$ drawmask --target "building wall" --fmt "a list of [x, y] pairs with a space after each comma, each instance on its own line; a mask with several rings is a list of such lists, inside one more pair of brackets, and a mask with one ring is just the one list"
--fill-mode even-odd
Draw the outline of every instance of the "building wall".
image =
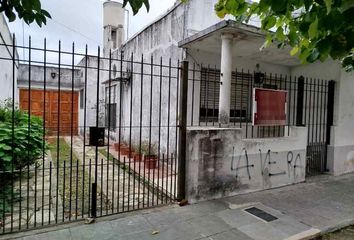
[[328, 148], [328, 168], [333, 174], [338, 175], [353, 172], [354, 170], [354, 124], [353, 126], [354, 118], [354, 73], [348, 73], [341, 69], [340, 78], [336, 83], [336, 91], [335, 106], [336, 112], [334, 124], [331, 130], [331, 142]]
[[[193, 0], [185, 4], [177, 4], [164, 16], [159, 20], [153, 23], [124, 44], [120, 50], [124, 52], [124, 59], [129, 60], [133, 54], [134, 61], [138, 62], [142, 60], [146, 63], [160, 64], [161, 59], [164, 66], [162, 72], [157, 65], [152, 70], [154, 74], [168, 76], [168, 71], [169, 59], [171, 58], [171, 64], [174, 68], [178, 66], [178, 59], [187, 59], [190, 63], [190, 68], [196, 61], [198, 69], [201, 63], [208, 65], [220, 67], [220, 57], [212, 53], [200, 52], [195, 53], [191, 52], [186, 52], [177, 46], [179, 41], [220, 21], [222, 21], [214, 14], [214, 8], [215, 0], [203, 1], [205, 0]], [[142, 123], [147, 126], [150, 121], [150, 116], [149, 99], [152, 99], [152, 123], [159, 123], [159, 108], [160, 82], [158, 77], [153, 79], [152, 83], [153, 85], [152, 98], [149, 89], [151, 83], [148, 76], [152, 72], [150, 67], [143, 67], [143, 72], [139, 64], [133, 64], [132, 69], [138, 74], [133, 74], [133, 85], [125, 85], [122, 93], [123, 109], [122, 117], [126, 126], [130, 125], [130, 117], [132, 114], [132, 125], [140, 125], [140, 120], [139, 113], [134, 112], [130, 115], [130, 99], [133, 99], [132, 109], [141, 109], [139, 94], [142, 85], [144, 90], [142, 94], [149, 101], [143, 103], [143, 116]], [[177, 70], [172, 69], [172, 79], [169, 83], [169, 77], [163, 77], [161, 89], [162, 89], [162, 110], [161, 119], [162, 125], [177, 125], [175, 108], [177, 105], [177, 91], [168, 91], [168, 89], [177, 89]], [[152, 138], [157, 141], [161, 138], [170, 140], [170, 149], [174, 148], [176, 136], [173, 128], [168, 134], [166, 129], [152, 131]], [[262, 70], [275, 72], [279, 74], [289, 74], [289, 68], [278, 65], [266, 63], [261, 63]], [[255, 68], [256, 63], [246, 58], [236, 58], [234, 61], [234, 67], [248, 69], [252, 72]], [[131, 136], [137, 141], [140, 136], [140, 131], [134, 130], [127, 135], [123, 135], [130, 140]], [[199, 83], [195, 83], [195, 103], [199, 103]], [[199, 116], [199, 106], [193, 106], [194, 116]], [[113, 58], [120, 58], [120, 53], [116, 51]], [[147, 134], [143, 131], [142, 138], [146, 139]], [[189, 111], [192, 111], [191, 102], [189, 100]], [[141, 73], [147, 76], [140, 78]], [[191, 114], [188, 115], [189, 121], [191, 121]], [[173, 111], [168, 112], [169, 106]], [[198, 117], [193, 120], [198, 122]], [[190, 92], [193, 87], [189, 87]], [[131, 86], [134, 86], [131, 92]], [[133, 97], [130, 96], [132, 91]], [[171, 139], [166, 135], [170, 135]]]
[[[132, 142], [133, 145], [138, 145], [140, 141], [145, 142], [151, 138], [152, 143], [156, 145], [160, 142], [161, 153], [170, 154], [175, 153], [177, 122], [176, 116], [178, 92], [178, 80], [179, 74], [178, 67], [179, 61], [183, 56], [183, 50], [178, 47], [178, 42], [183, 39], [185, 31], [185, 5], [178, 4], [173, 7], [171, 11], [159, 20], [149, 26], [123, 45], [121, 49], [113, 53], [112, 58], [117, 60], [113, 60], [112, 69], [115, 64], [119, 72], [122, 67], [123, 73], [133, 71], [131, 81], [117, 86], [118, 91], [121, 87], [121, 92], [118, 92], [118, 101], [120, 99], [122, 107], [121, 116], [117, 110], [117, 124], [120, 116], [122, 123], [121, 137], [123, 141], [127, 143]], [[117, 128], [116, 135], [120, 134]], [[156, 75], [152, 79], [151, 75]], [[122, 62], [118, 61], [123, 58]], [[140, 129], [140, 125], [144, 126]]]
[[268, 189], [301, 182], [305, 180], [306, 162], [306, 149], [307, 129], [303, 127], [290, 127], [290, 137], [261, 139], [242, 139], [242, 130], [237, 128], [189, 128], [187, 132], [187, 164], [186, 169], [187, 173], [186, 188], [188, 201], [193, 203], [199, 201], [214, 199], [250, 192]]
[[317, 62], [310, 64], [303, 65], [299, 65], [294, 67], [291, 67], [290, 72], [291, 70], [291, 75], [295, 76], [299, 76], [302, 75], [306, 77], [311, 78], [329, 80], [339, 80], [340, 74], [340, 64], [332, 60], [328, 60], [328, 61], [321, 63], [323, 62]]
[[[4, 17], [2, 13], [0, 13], [0, 45], [0, 57], [9, 59], [0, 59], [0, 80], [1, 84], [0, 93], [0, 102], [13, 97], [13, 83], [15, 87], [15, 102], [18, 102], [18, 95], [17, 84], [16, 80], [17, 78], [18, 64], [18, 60], [17, 62], [18, 56], [17, 51], [15, 51], [15, 57], [16, 61], [15, 64], [15, 68], [13, 71], [13, 49], [11, 46], [13, 42], [12, 36]], [[5, 47], [3, 44], [10, 45]]]
[[302, 74], [311, 78], [318, 78], [328, 80], [335, 80], [334, 113], [334, 122], [331, 131], [330, 145], [328, 146], [327, 153], [327, 167], [330, 172], [335, 175], [340, 175], [354, 171], [354, 144], [353, 127], [354, 118], [353, 116], [354, 110], [353, 105], [354, 93], [354, 77], [353, 73], [347, 73], [341, 69], [340, 63], [332, 60], [329, 60], [323, 63], [317, 62], [313, 64], [303, 65], [290, 69], [294, 75]]
[[[102, 82], [107, 79], [106, 72], [104, 71], [106, 62], [105, 64], [104, 60], [100, 60], [100, 64], [98, 65], [98, 58], [90, 56], [82, 59], [76, 67], [79, 72], [81, 84], [80, 91], [80, 101], [79, 106], [81, 106], [79, 112], [79, 125], [80, 133], [83, 134], [84, 132], [84, 128], [86, 125], [86, 132], [88, 135], [88, 128], [91, 126], [96, 126], [97, 106], [97, 82], [99, 81], [99, 121], [98, 126], [103, 128], [104, 124], [104, 86]], [[86, 94], [86, 100], [84, 99]]]
[[[29, 84], [29, 77], [31, 80], [31, 89], [44, 89], [44, 82], [46, 85], [46, 89], [57, 90], [59, 89], [58, 83], [59, 81], [59, 69], [56, 67], [48, 67], [44, 68], [44, 66], [38, 66], [34, 65], [30, 66], [26, 64], [19, 64], [18, 80], [18, 88], [28, 88]], [[80, 73], [78, 69], [74, 69], [74, 71], [70, 68], [60, 68], [60, 90], [72, 90], [72, 80], [74, 84], [74, 90], [76, 91], [82, 87], [82, 83], [80, 77]], [[74, 79], [71, 78], [74, 73]]]
[[[161, 121], [162, 125], [176, 125], [176, 115], [175, 111], [168, 112], [169, 107], [177, 106], [177, 91], [169, 93], [168, 89], [177, 89], [177, 82], [173, 77], [170, 83], [168, 77], [162, 77], [162, 86], [159, 79], [155, 77], [152, 81], [153, 88], [151, 92], [151, 79], [150, 74], [168, 76], [168, 66], [170, 57], [172, 66], [178, 66], [178, 59], [187, 59], [192, 67], [194, 63], [198, 71], [201, 65], [205, 66], [209, 65], [220, 69], [220, 58], [219, 54], [189, 50], [187, 51], [178, 48], [177, 43], [187, 37], [220, 21], [214, 14], [214, 5], [217, 0], [193, 0], [185, 4], [177, 4], [166, 14], [126, 42], [120, 50], [113, 52], [113, 59], [123, 58], [122, 68], [124, 73], [132, 69], [132, 82], [120, 85], [122, 90], [118, 95], [122, 105], [121, 116], [117, 110], [117, 118], [122, 117], [122, 124], [125, 128], [121, 131], [124, 141], [132, 141], [134, 145], [140, 141], [140, 132], [143, 141], [152, 138], [152, 142], [162, 141], [164, 152], [168, 147], [172, 153], [176, 138], [171, 127], [167, 137], [168, 128], [162, 129], [153, 129], [150, 134], [149, 128], [126, 130], [131, 126], [149, 126], [151, 115], [152, 126]], [[257, 62], [261, 65], [261, 71], [264, 72], [295, 76], [303, 76], [316, 79], [337, 80], [335, 112], [335, 125], [339, 124], [339, 110], [343, 115], [345, 111], [343, 108], [339, 109], [340, 102], [351, 101], [339, 93], [345, 84], [339, 83], [341, 77], [340, 68], [337, 63], [331, 61], [320, 63], [290, 67], [264, 62], [258, 62], [245, 58], [233, 58], [234, 68], [253, 71]], [[199, 119], [199, 109], [200, 85], [198, 81], [194, 82], [189, 81], [189, 99], [192, 99], [192, 89], [194, 89], [194, 107], [189, 100], [188, 107], [188, 112], [193, 111], [194, 120], [191, 119], [192, 114], [188, 114], [188, 123], [197, 123]], [[332, 138], [340, 139], [342, 134], [338, 128], [334, 127]], [[147, 65], [142, 68], [140, 62], [157, 64], [152, 68]], [[161, 119], [159, 107], [161, 91], [162, 108]], [[161, 72], [159, 66], [161, 56], [163, 68]], [[177, 77], [179, 73], [172, 71], [172, 76]], [[120, 61], [113, 61], [119, 69]], [[290, 118], [293, 118], [294, 111], [290, 111]], [[345, 145], [339, 139], [336, 144]], [[134, 64], [129, 63], [133, 55]], [[195, 79], [201, 79], [197, 72]], [[193, 74], [191, 70], [189, 73], [190, 79]], [[311, 102], [306, 106], [311, 107]], [[168, 122], [168, 115], [171, 120]], [[120, 56], [122, 51], [124, 55]], [[294, 108], [293, 104], [290, 109]]]

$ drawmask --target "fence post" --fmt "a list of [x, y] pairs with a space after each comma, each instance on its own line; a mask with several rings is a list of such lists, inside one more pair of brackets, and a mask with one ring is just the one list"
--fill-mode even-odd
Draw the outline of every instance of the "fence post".
[[303, 115], [304, 97], [304, 77], [302, 76], [298, 78], [297, 95], [297, 102], [296, 119], [296, 126], [303, 126]]
[[182, 61], [181, 78], [180, 91], [179, 124], [179, 133], [178, 156], [178, 187], [177, 200], [181, 201], [181, 200], [185, 199], [186, 195], [186, 155], [186, 141], [187, 119], [187, 115], [188, 93], [188, 72], [189, 68], [188, 61]]
[[324, 171], [328, 171], [327, 166], [327, 147], [330, 143], [331, 135], [331, 128], [333, 124], [334, 108], [334, 102], [335, 86], [335, 82], [336, 81], [332, 80], [328, 83], [327, 102], [327, 115], [326, 132], [326, 136], [325, 155], [324, 162], [322, 167], [326, 170]]

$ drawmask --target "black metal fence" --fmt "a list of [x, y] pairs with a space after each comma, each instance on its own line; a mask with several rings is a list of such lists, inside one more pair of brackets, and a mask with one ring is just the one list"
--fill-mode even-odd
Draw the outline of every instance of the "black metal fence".
[[[12, 55], [0, 56], [0, 64], [9, 63], [11, 68], [2, 70], [7, 71], [11, 77], [13, 90], [9, 101], [1, 103], [0, 114], [0, 233], [8, 233], [94, 217], [98, 217], [140, 209], [173, 202], [177, 197], [178, 174], [177, 145], [179, 133], [179, 125], [180, 63], [171, 60], [138, 57], [123, 52], [112, 52], [107, 56], [103, 56], [98, 48], [96, 54], [88, 54], [88, 47], [82, 53], [72, 45], [71, 51], [63, 51], [60, 41], [57, 49], [48, 49], [45, 40], [42, 47], [32, 47], [30, 38], [27, 46], [9, 45], [0, 45], [14, 50]], [[15, 53], [15, 49], [26, 51], [28, 58], [19, 58]]]
[[[218, 126], [220, 71], [216, 68], [191, 65], [167, 59], [139, 56], [116, 51], [103, 56], [99, 47], [95, 54], [89, 54], [87, 45], [83, 52], [76, 49], [74, 43], [70, 51], [63, 51], [60, 41], [57, 49], [48, 49], [45, 40], [42, 47], [32, 47], [30, 39], [27, 46], [16, 46], [14, 41], [12, 45], [0, 45], [11, 50], [12, 54], [0, 56], [0, 64], [6, 63], [10, 67], [6, 69], [12, 82], [11, 99], [0, 106], [0, 232], [4, 234], [18, 231], [94, 217], [98, 217], [170, 203], [184, 196], [186, 144], [186, 126]], [[232, 126], [243, 128], [243, 138], [281, 137], [289, 135], [291, 126], [308, 126], [307, 173], [324, 172], [326, 163], [326, 149], [329, 142], [329, 129], [333, 119], [334, 82], [303, 77], [247, 71], [235, 69], [232, 75], [231, 120]], [[252, 126], [252, 96], [254, 87], [288, 90], [286, 126]], [[15, 49], [26, 51], [28, 58], [19, 58], [15, 53]]]
[[[232, 73], [231, 94], [230, 125], [236, 127], [243, 128], [243, 138], [259, 138], [280, 137], [289, 136], [291, 126], [308, 126], [307, 169], [307, 174], [314, 174], [324, 172], [326, 168], [327, 147], [330, 130], [333, 120], [327, 121], [333, 112], [334, 81], [323, 80], [305, 77], [306, 73], [302, 76], [293, 76], [284, 74], [257, 72], [241, 69], [237, 69]], [[189, 74], [189, 94], [190, 100], [188, 126], [218, 126], [219, 103], [220, 89], [220, 71], [217, 67], [213, 67], [194, 64], [191, 68]], [[283, 126], [252, 126], [253, 88], [263, 88], [287, 91], [286, 113], [286, 124]]]

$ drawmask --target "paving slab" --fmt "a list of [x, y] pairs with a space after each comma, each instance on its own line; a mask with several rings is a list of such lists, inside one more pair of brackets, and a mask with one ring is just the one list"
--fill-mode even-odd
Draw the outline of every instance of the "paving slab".
[[[0, 239], [17, 238], [25, 240], [42, 239], [60, 240], [81, 239], [117, 239], [132, 240], [153, 239], [218, 240], [230, 239], [243, 240], [284, 239], [288, 240], [305, 239], [311, 236], [354, 223], [354, 173], [340, 177], [322, 176], [314, 179], [310, 179], [305, 183], [254, 193], [225, 198], [218, 200], [208, 201], [182, 207], [175, 205], [133, 212], [128, 214], [120, 215], [119, 219], [114, 219], [102, 221], [98, 219], [99, 223], [88, 225], [66, 225], [64, 229], [48, 228], [46, 233], [28, 232], [16, 235], [3, 235]], [[249, 207], [255, 207], [278, 218], [272, 221], [268, 222], [245, 211]]]

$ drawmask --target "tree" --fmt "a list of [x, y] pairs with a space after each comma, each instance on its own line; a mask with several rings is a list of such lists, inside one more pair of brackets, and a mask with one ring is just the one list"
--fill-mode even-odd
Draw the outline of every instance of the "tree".
[[[42, 9], [40, 0], [0, 0], [0, 13], [4, 12], [9, 21], [11, 22], [15, 21], [17, 17], [24, 20], [28, 24], [35, 22], [40, 26], [47, 23], [47, 19], [52, 17], [46, 10]], [[137, 14], [140, 9], [145, 6], [148, 11], [150, 7], [149, 0], [124, 0], [123, 4], [125, 8], [125, 6], [129, 3], [133, 11], [133, 15]]]
[[148, 12], [150, 8], [149, 0], [124, 0], [123, 3], [124, 8], [129, 2], [129, 4], [131, 7], [134, 15], [136, 15], [141, 8], [143, 7], [143, 4], [146, 8]]
[[10, 22], [15, 21], [17, 17], [24, 20], [27, 24], [31, 24], [35, 21], [39, 26], [42, 26], [42, 24], [46, 24], [47, 20], [47, 18], [51, 18], [50, 14], [46, 11], [47, 10], [42, 9], [41, 5], [40, 0], [0, 0], [0, 13], [4, 12], [6, 16]]
[[292, 48], [290, 54], [294, 56], [297, 55], [302, 63], [311, 63], [318, 60], [324, 61], [330, 57], [335, 60], [340, 60], [344, 69], [351, 72], [354, 68], [354, 0], [262, 0], [250, 3], [246, 0], [218, 0], [215, 9], [217, 15], [222, 18], [229, 14], [233, 15], [237, 21], [247, 23], [253, 17], [258, 17], [261, 22], [261, 28], [266, 34], [266, 40], [263, 47], [267, 47], [272, 43], [276, 43], [278, 47], [283, 47], [289, 44]]

